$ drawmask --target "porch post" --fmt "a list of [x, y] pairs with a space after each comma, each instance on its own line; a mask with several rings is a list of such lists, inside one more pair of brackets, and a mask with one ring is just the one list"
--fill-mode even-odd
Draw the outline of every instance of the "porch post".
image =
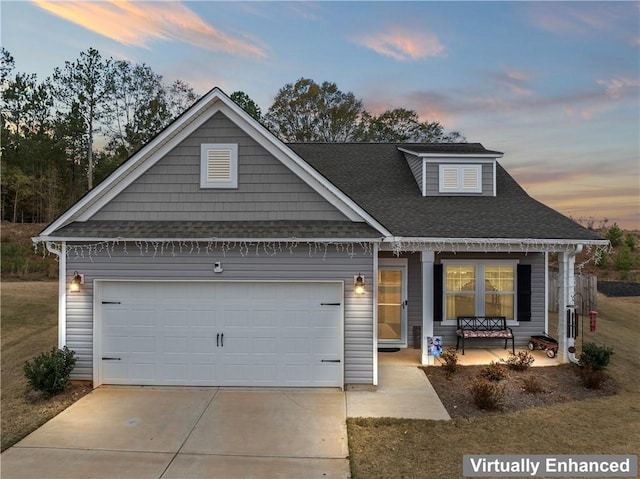
[[558, 359], [563, 363], [568, 363], [572, 356], [569, 352], [569, 348], [574, 346], [575, 339], [567, 336], [567, 307], [574, 305], [575, 291], [575, 279], [574, 275], [575, 255], [575, 251], [568, 251], [559, 253], [558, 260], [559, 269], [558, 282], [559, 291], [558, 296], [558, 330], [557, 332], [559, 345], [558, 354]]
[[433, 365], [434, 361], [434, 357], [428, 354], [428, 338], [434, 335], [434, 328], [433, 307], [434, 303], [433, 292], [433, 285], [434, 263], [435, 255], [433, 251], [421, 251], [422, 271], [422, 350], [421, 363], [424, 365]]

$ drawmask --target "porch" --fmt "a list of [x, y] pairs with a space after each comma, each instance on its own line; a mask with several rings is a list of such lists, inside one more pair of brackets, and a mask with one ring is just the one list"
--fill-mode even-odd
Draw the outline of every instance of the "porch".
[[[509, 357], [510, 349], [494, 348], [493, 349], [467, 347], [463, 356], [461, 350], [458, 351], [458, 364], [462, 366], [490, 364], [491, 361], [500, 363], [501, 358], [505, 360]], [[421, 366], [422, 349], [402, 348], [395, 352], [378, 352], [378, 365], [390, 365]], [[534, 358], [533, 367], [552, 366], [560, 365], [561, 361], [557, 358], [549, 358], [544, 350], [529, 351]], [[435, 358], [434, 366], [439, 366], [443, 363], [441, 359]], [[522, 348], [516, 348], [516, 353], [525, 349]], [[380, 377], [379, 385], [382, 379]]]

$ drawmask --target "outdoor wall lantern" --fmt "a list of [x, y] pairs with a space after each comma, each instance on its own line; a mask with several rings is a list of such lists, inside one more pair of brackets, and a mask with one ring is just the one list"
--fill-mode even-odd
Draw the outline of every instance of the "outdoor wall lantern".
[[354, 276], [354, 293], [358, 295], [361, 295], [365, 293], [365, 285], [364, 276], [360, 274], [356, 275], [358, 276]]
[[76, 272], [75, 270], [73, 279], [71, 280], [70, 287], [70, 292], [79, 292], [81, 284], [84, 284], [84, 275], [79, 274], [77, 270]]

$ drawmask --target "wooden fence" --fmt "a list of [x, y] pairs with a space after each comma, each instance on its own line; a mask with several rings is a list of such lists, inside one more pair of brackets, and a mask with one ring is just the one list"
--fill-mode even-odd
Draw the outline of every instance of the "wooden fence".
[[[588, 314], [589, 310], [595, 310], [597, 305], [597, 276], [586, 274], [575, 274], [575, 298], [574, 303], [579, 314]], [[558, 312], [558, 296], [560, 285], [558, 279], [558, 271], [549, 270], [548, 275], [549, 307], [549, 311]]]

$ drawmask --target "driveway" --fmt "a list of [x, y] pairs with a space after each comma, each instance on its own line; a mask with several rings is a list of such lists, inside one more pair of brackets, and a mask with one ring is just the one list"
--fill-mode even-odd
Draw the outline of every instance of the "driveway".
[[299, 477], [350, 478], [348, 456], [345, 394], [336, 389], [168, 388], [144, 387], [100, 387], [74, 404], [23, 440], [2, 454], [0, 471], [3, 478], [100, 478], [173, 479], [222, 477], [229, 478], [284, 478]]

